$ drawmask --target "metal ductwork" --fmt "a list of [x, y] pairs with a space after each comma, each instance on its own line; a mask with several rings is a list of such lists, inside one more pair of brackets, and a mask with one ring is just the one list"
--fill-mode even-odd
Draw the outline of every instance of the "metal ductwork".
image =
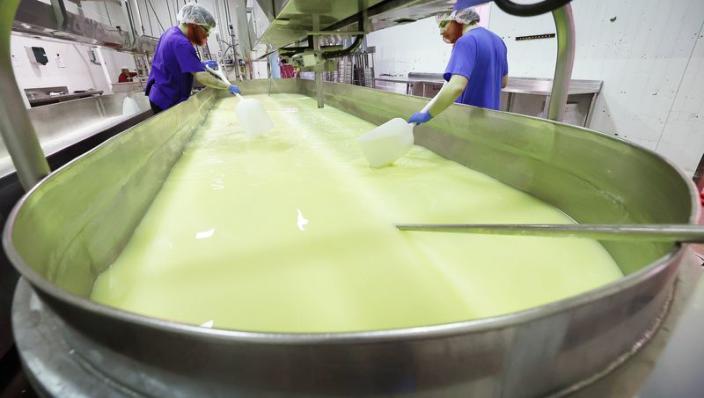
[[269, 20], [269, 24], [265, 31], [258, 37], [258, 41], [269, 45], [276, 50], [305, 40], [313, 30], [313, 15], [319, 15], [321, 31], [347, 33], [359, 31], [360, 21], [366, 14], [367, 20], [365, 33], [405, 23], [413, 22], [451, 9], [454, 0], [380, 0], [354, 1], [288, 0], [257, 0], [260, 7]]
[[[138, 36], [132, 27], [123, 28], [106, 25], [89, 18], [76, 14], [67, 11], [62, 0], [52, 0], [51, 5], [38, 0], [22, 0], [19, 5], [13, 25], [13, 31], [54, 38], [113, 48], [117, 50], [141, 53], [153, 53], [158, 39], [145, 36]], [[132, 33], [125, 29], [132, 29]]]

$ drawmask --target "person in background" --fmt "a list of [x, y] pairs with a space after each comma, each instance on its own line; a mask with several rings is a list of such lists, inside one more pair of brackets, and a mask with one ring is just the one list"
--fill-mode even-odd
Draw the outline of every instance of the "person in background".
[[500, 106], [501, 89], [507, 85], [508, 77], [507, 47], [499, 36], [478, 25], [480, 17], [468, 4], [467, 0], [458, 0], [452, 12], [438, 18], [439, 25], [444, 40], [454, 46], [444, 76], [446, 82], [438, 94], [419, 112], [412, 115], [408, 121], [409, 123], [420, 124], [427, 122], [439, 114], [454, 102], [497, 110]]
[[156, 114], [188, 99], [191, 93], [194, 79], [205, 86], [217, 89], [229, 90], [234, 96], [240, 92], [239, 88], [234, 85], [229, 85], [206, 71], [196, 53], [194, 45], [205, 45], [209, 33], [216, 25], [213, 15], [204, 7], [194, 3], [189, 3], [180, 8], [177, 19], [180, 25], [169, 28], [160, 38], [153, 58], [151, 71], [146, 88], [145, 93], [149, 98], [152, 110]]
[[137, 72], [131, 72], [128, 67], [124, 66], [121, 68], [121, 72], [118, 78], [118, 82], [120, 83], [131, 82], [133, 81], [133, 77], [137, 76]]
[[286, 59], [281, 59], [280, 64], [281, 77], [284, 79], [295, 78], [296, 74], [295, 69], [292, 65], [290, 65]]

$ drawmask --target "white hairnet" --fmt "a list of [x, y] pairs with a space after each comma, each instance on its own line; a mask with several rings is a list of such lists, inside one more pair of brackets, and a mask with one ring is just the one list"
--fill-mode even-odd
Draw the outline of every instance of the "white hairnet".
[[467, 25], [476, 22], [480, 22], [480, 17], [478, 13], [472, 8], [466, 8], [464, 9], [456, 10], [451, 12], [439, 15], [436, 18], [438, 23], [446, 21], [455, 21], [461, 24]]
[[216, 26], [216, 22], [212, 14], [203, 6], [191, 2], [183, 6], [179, 11], [176, 19], [181, 23], [190, 23], [206, 27], [210, 29], [214, 28]]

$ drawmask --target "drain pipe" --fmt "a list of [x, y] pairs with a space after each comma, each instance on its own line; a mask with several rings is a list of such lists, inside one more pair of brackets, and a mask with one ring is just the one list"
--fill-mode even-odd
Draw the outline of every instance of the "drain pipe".
[[557, 56], [555, 72], [548, 110], [548, 119], [558, 121], [562, 121], [568, 96], [574, 62], [575, 52], [575, 28], [571, 4], [567, 4], [562, 7], [553, 11], [552, 12], [556, 27], [557, 47]]
[[0, 104], [0, 132], [17, 172], [21, 185], [26, 191], [30, 189], [50, 172], [50, 168], [40, 145], [27, 111], [16, 81], [11, 62], [10, 37], [13, 23], [20, 0], [5, 0], [0, 10], [0, 90], [3, 94]]
[[[317, 34], [312, 37], [313, 48], [316, 60], [315, 69], [315, 86], [317, 102], [317, 107], [322, 108], [324, 107], [323, 78], [322, 74], [323, 68], [320, 43], [320, 35]], [[313, 32], [320, 32], [320, 14], [313, 14]]]

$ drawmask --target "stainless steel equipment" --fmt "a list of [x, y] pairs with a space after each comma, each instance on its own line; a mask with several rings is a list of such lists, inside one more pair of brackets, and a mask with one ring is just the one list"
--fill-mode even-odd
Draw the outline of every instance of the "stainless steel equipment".
[[[48, 177], [23, 198], [10, 216], [4, 235], [4, 245], [14, 264], [32, 285], [43, 302], [74, 331], [64, 336], [70, 348], [87, 341], [102, 348], [79, 353], [83, 364], [140, 394], [161, 396], [246, 395], [387, 395], [434, 396], [446, 395], [531, 396], [570, 392], [604, 375], [638, 351], [658, 327], [671, 302], [675, 273], [688, 252], [686, 246], [649, 242], [603, 242], [626, 276], [621, 280], [598, 289], [537, 308], [498, 317], [416, 328], [355, 333], [311, 334], [264, 333], [207, 329], [139, 315], [96, 304], [86, 298], [97, 275], [119, 254], [196, 127], [206, 115], [218, 93], [209, 90], [129, 130]], [[416, 143], [557, 206], [582, 223], [695, 223], [698, 211], [693, 184], [671, 164], [649, 151], [603, 134], [547, 120], [454, 105], [430, 123], [416, 128]], [[425, 100], [356, 86], [324, 83], [325, 102], [376, 124], [419, 110]], [[272, 82], [272, 92], [293, 92], [315, 97], [314, 82], [288, 79]], [[249, 93], [267, 93], [269, 81], [247, 81], [241, 87]], [[140, 373], [122, 371], [111, 362], [116, 357]]]
[[395, 224], [400, 231], [414, 231], [481, 234], [526, 236], [538, 236], [560, 238], [571, 237], [610, 241], [616, 240], [625, 241], [649, 241], [689, 243], [704, 243], [704, 226], [683, 224], [640, 224], [636, 225], [582, 224]]
[[17, 86], [10, 58], [10, 36], [12, 23], [19, 0], [10, 0], [5, 2], [0, 13], [0, 90], [3, 94], [3, 99], [0, 103], [0, 133], [5, 144], [11, 154], [23, 188], [27, 190], [49, 173], [49, 166], [42, 151], [32, 125], [26, 112], [23, 100]]
[[[549, 101], [553, 87], [552, 79], [509, 77], [508, 86], [502, 89], [501, 110], [530, 116], [547, 117]], [[588, 127], [591, 119], [596, 101], [603, 85], [603, 81], [595, 80], [571, 80], [568, 86], [568, 95], [562, 121], [577, 126]], [[385, 91], [400, 93], [424, 97], [434, 97], [442, 87], [444, 81], [440, 73], [424, 73], [412, 72], [405, 79], [384, 77], [375, 79], [375, 87]]]
[[[315, 71], [315, 81], [322, 81], [322, 65], [325, 59], [349, 55], [356, 50], [363, 40], [366, 33], [399, 24], [412, 22], [448, 11], [452, 2], [445, 0], [390, 0], [384, 1], [374, 0], [359, 2], [333, 2], [313, 0], [279, 0], [273, 1], [257, 0], [258, 5], [268, 19], [266, 28], [258, 40], [278, 50], [282, 55], [291, 56], [308, 52], [314, 57]], [[575, 29], [570, 0], [546, 0], [531, 4], [517, 4], [510, 0], [496, 0], [497, 5], [513, 15], [532, 16], [547, 12], [552, 12], [556, 27], [558, 46], [555, 71], [551, 93], [546, 102], [546, 117], [553, 120], [563, 121], [564, 108], [567, 100], [575, 54]], [[354, 43], [340, 51], [335, 45], [324, 49], [320, 44], [320, 35], [350, 35], [355, 37]], [[323, 107], [322, 93], [318, 93], [318, 106]], [[477, 0], [470, 3], [479, 4], [489, 2], [484, 0]], [[307, 46], [300, 45], [307, 38]]]
[[[151, 112], [147, 97], [140, 92], [98, 96], [74, 100], [33, 108], [27, 111], [40, 145], [46, 155], [50, 155], [97, 134], [120, 125], [128, 127], [148, 116]], [[0, 140], [0, 178], [15, 171], [10, 155], [4, 143]], [[133, 98], [140, 111], [136, 114], [123, 114], [123, 103], [126, 97]]]
[[99, 45], [121, 50], [139, 53], [153, 53], [157, 42], [157, 38], [145, 36], [143, 30], [140, 32], [133, 16], [133, 9], [138, 10], [131, 0], [125, 1], [124, 7], [122, 11], [127, 24], [120, 26], [112, 26], [106, 25], [84, 16], [68, 12], [63, 0], [52, 0], [50, 4], [39, 0], [21, 0], [12, 26], [13, 31], [23, 32], [34, 35], [45, 36], [95, 45]]
[[96, 90], [92, 89], [88, 90], [74, 91], [74, 93], [69, 93], [67, 86], [58, 86], [56, 87], [49, 87], [25, 89], [25, 93], [28, 99], [29, 104], [33, 107], [78, 99], [88, 97], [95, 95], [100, 95], [104, 92], [101, 90]]

